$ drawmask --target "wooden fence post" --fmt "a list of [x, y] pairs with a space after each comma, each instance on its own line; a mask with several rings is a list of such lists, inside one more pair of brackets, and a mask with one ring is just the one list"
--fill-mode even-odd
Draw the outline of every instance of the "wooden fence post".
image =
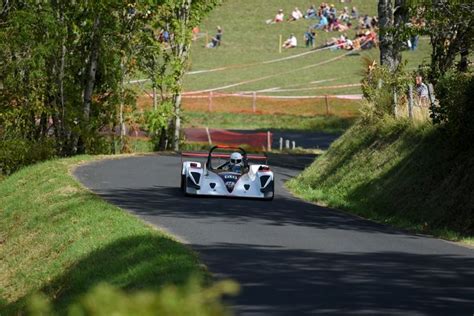
[[325, 99], [326, 111], [326, 115], [329, 116], [329, 106], [328, 95], [325, 95]]
[[409, 84], [409, 88], [408, 105], [408, 115], [411, 120], [413, 120], [413, 85], [411, 84]]
[[213, 93], [212, 91], [209, 92], [208, 103], [208, 108], [209, 112], [212, 112], [212, 107], [213, 109], [212, 105]]
[[395, 88], [393, 88], [393, 113], [396, 118], [398, 116], [397, 105], [398, 100], [397, 93]]
[[252, 109], [255, 114], [256, 111], [256, 104], [257, 98], [257, 94], [254, 90], [253, 94], [252, 103]]
[[270, 152], [272, 148], [271, 139], [271, 135], [270, 131], [267, 131], [267, 151]]
[[207, 127], [205, 128], [208, 140], [209, 145], [212, 145], [212, 140], [209, 128]]

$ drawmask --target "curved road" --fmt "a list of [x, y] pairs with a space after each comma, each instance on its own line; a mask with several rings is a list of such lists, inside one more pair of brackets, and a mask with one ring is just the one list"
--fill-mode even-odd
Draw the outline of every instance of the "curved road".
[[198, 252], [202, 260], [218, 278], [233, 278], [242, 285], [242, 293], [231, 302], [238, 313], [248, 315], [300, 315], [304, 314], [333, 315], [463, 315], [470, 316], [474, 314], [474, 250], [432, 238], [413, 235], [333, 210], [316, 206], [292, 197], [281, 185], [300, 171], [278, 167], [274, 168], [278, 182], [276, 186], [276, 198], [271, 202], [248, 200], [205, 198], [184, 198], [179, 189], [180, 157], [155, 155], [102, 161], [82, 166], [74, 173], [82, 183], [107, 200], [176, 235]]

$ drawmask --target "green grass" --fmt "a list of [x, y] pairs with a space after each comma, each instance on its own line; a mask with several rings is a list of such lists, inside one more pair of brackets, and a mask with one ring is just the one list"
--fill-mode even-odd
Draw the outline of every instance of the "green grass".
[[206, 277], [207, 273], [200, 266], [196, 255], [187, 248], [165, 234], [145, 224], [140, 220], [124, 211], [107, 203], [81, 186], [70, 174], [69, 170], [76, 164], [97, 159], [85, 155], [69, 159], [51, 161], [24, 168], [0, 182], [0, 310], [0, 314], [10, 314], [23, 310], [28, 297], [39, 290], [51, 301], [57, 311], [64, 313], [67, 306], [76, 301], [101, 281], [126, 290], [158, 290], [166, 284], [185, 284], [191, 276]]
[[335, 116], [316, 116], [310, 117], [306, 116], [284, 115], [260, 115], [246, 114], [224, 113], [187, 112], [186, 112], [186, 118], [185, 127], [205, 127], [231, 129], [254, 129], [265, 130], [269, 129], [288, 130], [296, 130], [304, 132], [316, 132], [339, 133], [344, 131], [351, 126], [356, 118], [343, 118]]
[[146, 153], [153, 152], [154, 150], [154, 144], [151, 139], [130, 138], [129, 139], [129, 145], [128, 143], [129, 148], [132, 153]]
[[[258, 64], [247, 67], [234, 68], [223, 71], [190, 75], [185, 76], [185, 91], [198, 90], [218, 87], [271, 75], [271, 78], [222, 90], [227, 92], [236, 91], [252, 91], [276, 87], [285, 88], [311, 88], [346, 84], [359, 83], [362, 76], [362, 56], [379, 60], [379, 50], [375, 49], [347, 56], [336, 61], [306, 69], [301, 68], [319, 63], [344, 54], [345, 52], [328, 50], [281, 62], [270, 64], [263, 64], [259, 62], [290, 56], [309, 51], [304, 45], [303, 34], [317, 20], [302, 20], [269, 25], [265, 24], [265, 20], [273, 17], [278, 9], [282, 7], [287, 17], [296, 5], [303, 11], [312, 3], [305, 0], [295, 0], [290, 2], [286, 0], [263, 1], [227, 0], [210, 14], [201, 26], [201, 32], [208, 32], [210, 37], [214, 36], [217, 24], [224, 29], [222, 46], [216, 49], [204, 49], [204, 37], [193, 43], [191, 54], [191, 71], [210, 69], [232, 65]], [[421, 38], [418, 51], [412, 52], [404, 52], [403, 57], [407, 59], [409, 68], [416, 68], [424, 58], [428, 58], [430, 52], [429, 41]], [[270, 95], [300, 95], [361, 93], [358, 87], [338, 89], [326, 89], [281, 92]], [[377, 14], [377, 0], [354, 0], [350, 4], [335, 3], [339, 13], [344, 6], [357, 6], [360, 14], [368, 14], [372, 16]], [[298, 37], [298, 48], [278, 53], [279, 35], [287, 38], [291, 32]], [[316, 41], [317, 47], [332, 37], [338, 37], [340, 33], [318, 31]], [[346, 33], [352, 38], [356, 31], [350, 31]], [[315, 84], [311, 82], [321, 80], [331, 80]], [[290, 70], [290, 73], [281, 74]]]
[[303, 173], [288, 184], [289, 188], [298, 195], [306, 199], [346, 210], [370, 219], [419, 232], [428, 233], [450, 240], [461, 240], [471, 244], [474, 240], [474, 196], [472, 192], [474, 185], [474, 169], [473, 150], [465, 152], [457, 150], [440, 130], [428, 125], [414, 126], [406, 121], [385, 120], [372, 125], [356, 124], [337, 141]]

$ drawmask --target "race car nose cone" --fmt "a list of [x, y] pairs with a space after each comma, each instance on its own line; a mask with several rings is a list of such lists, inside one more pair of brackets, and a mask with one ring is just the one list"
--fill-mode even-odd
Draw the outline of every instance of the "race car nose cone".
[[235, 186], [235, 182], [231, 181], [228, 181], [225, 183], [227, 190], [230, 192], [228, 193], [232, 192]]

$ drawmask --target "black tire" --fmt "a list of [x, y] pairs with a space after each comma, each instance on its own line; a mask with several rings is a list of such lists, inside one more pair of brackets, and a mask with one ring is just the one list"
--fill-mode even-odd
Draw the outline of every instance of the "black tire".
[[274, 198], [274, 183], [273, 180], [271, 184], [269, 184], [270, 187], [270, 191], [266, 192], [265, 195], [264, 200], [267, 201], [272, 201]]
[[267, 193], [272, 195], [270, 196], [268, 196], [267, 198], [267, 196], [263, 199], [266, 201], [272, 201], [274, 198], [274, 192], [272, 191]]
[[185, 193], [186, 191], [186, 186], [185, 188], [186, 177], [185, 175], [181, 175], [181, 182], [180, 187], [182, 192]]

